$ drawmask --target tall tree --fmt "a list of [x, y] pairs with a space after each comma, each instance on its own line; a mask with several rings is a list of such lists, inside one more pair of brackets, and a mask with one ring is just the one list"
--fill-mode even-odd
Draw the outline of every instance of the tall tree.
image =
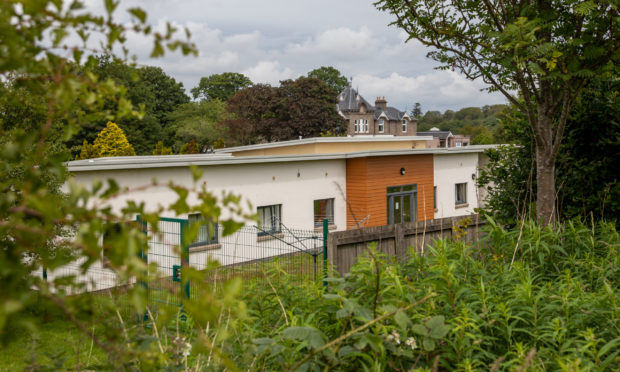
[[342, 92], [347, 85], [348, 81], [346, 77], [342, 75], [340, 71], [335, 68], [330, 66], [328, 67], [323, 66], [313, 70], [306, 75], [311, 78], [316, 78], [324, 82], [331, 88], [338, 93]]
[[[149, 66], [136, 67], [106, 55], [97, 57], [97, 63], [88, 69], [98, 76], [99, 80], [112, 82], [125, 88], [127, 96], [135, 106], [142, 107], [143, 113], [140, 117], [126, 117], [115, 121], [124, 130], [129, 142], [133, 145], [138, 154], [146, 155], [151, 153], [157, 142], [163, 138], [170, 132], [168, 114], [178, 106], [189, 101], [182, 84], [166, 74], [161, 68]], [[80, 132], [69, 141], [68, 145], [75, 150], [85, 140], [93, 142], [97, 133], [106, 126], [107, 120], [98, 119], [83, 123]], [[119, 103], [113, 99], [107, 99], [104, 106], [109, 110], [119, 109]]]
[[[557, 209], [561, 218], [571, 218], [576, 217], [600, 219], [620, 219], [620, 183], [618, 178], [617, 165], [620, 161], [620, 143], [617, 138], [620, 131], [620, 83], [617, 79], [610, 81], [595, 81], [586, 86], [577, 101], [566, 124], [566, 136], [558, 153], [556, 186], [558, 194]], [[531, 129], [524, 125], [528, 119], [515, 108], [505, 109], [500, 116], [502, 129], [508, 140], [517, 145], [489, 151], [490, 163], [485, 166], [479, 179], [481, 185], [489, 189], [487, 210], [503, 222], [514, 223], [522, 216], [530, 214], [529, 199], [536, 195], [536, 189], [532, 187], [537, 181], [532, 171], [534, 164], [534, 137]]]
[[422, 108], [420, 103], [418, 102], [416, 102], [411, 112], [412, 117], [416, 118], [420, 118], [422, 115]]
[[555, 164], [570, 110], [584, 85], [593, 77], [614, 72], [619, 61], [618, 42], [620, 37], [618, 23], [618, 3], [614, 0], [589, 1], [567, 0], [473, 0], [469, 1], [457, 0], [438, 1], [432, 0], [381, 0], [376, 3], [378, 9], [392, 13], [396, 18], [393, 24], [403, 29], [409, 37], [435, 49], [428, 56], [441, 63], [443, 69], [457, 69], [470, 79], [480, 78], [490, 86], [489, 90], [500, 92], [526, 116], [535, 138], [537, 186], [537, 217], [544, 223], [551, 223], [556, 216]]
[[216, 124], [234, 117], [226, 108], [226, 103], [219, 100], [210, 101], [192, 102], [181, 105], [172, 113], [168, 117], [171, 122], [171, 132], [170, 136], [175, 149], [178, 151], [182, 145], [194, 140], [201, 149], [204, 146], [213, 146], [218, 140], [222, 140], [226, 141], [228, 134], [225, 127]]
[[281, 82], [281, 86], [276, 88], [271, 86], [258, 84], [243, 90], [229, 100], [228, 105], [230, 111], [235, 114], [236, 119], [229, 120], [224, 123], [228, 128], [231, 136], [236, 136], [242, 132], [244, 144], [268, 141], [276, 141], [294, 139], [300, 137], [315, 137], [327, 132], [338, 133], [343, 122], [337, 113], [335, 106], [337, 93], [321, 80], [307, 77], [301, 77], [296, 80], [286, 80]]
[[221, 74], [214, 74], [207, 77], [202, 77], [198, 85], [190, 90], [194, 98], [209, 101], [217, 99], [224, 102], [241, 90], [245, 88], [249, 87], [253, 84], [251, 80], [243, 74], [230, 72], [226, 72]]

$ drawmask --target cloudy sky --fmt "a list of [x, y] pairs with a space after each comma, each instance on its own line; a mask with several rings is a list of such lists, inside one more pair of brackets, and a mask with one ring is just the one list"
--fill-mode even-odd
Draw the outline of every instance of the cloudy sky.
[[[159, 66], [182, 83], [188, 91], [197, 84], [201, 77], [224, 72], [239, 72], [248, 76], [253, 82], [277, 85], [280, 80], [299, 77], [320, 66], [333, 66], [351, 79], [354, 87], [371, 102], [378, 96], [385, 96], [389, 106], [410, 110], [415, 102], [420, 102], [424, 111], [453, 109], [506, 102], [503, 96], [479, 91], [486, 86], [480, 81], [470, 81], [455, 72], [435, 70], [437, 63], [425, 57], [429, 50], [413, 40], [405, 44], [406, 35], [394, 26], [389, 26], [391, 15], [377, 11], [371, 1], [355, 0], [265, 0], [261, 1], [243, 0], [135, 0], [122, 2], [124, 7], [139, 6], [146, 10], [150, 24], [160, 25], [167, 21], [190, 29], [199, 53], [198, 57], [182, 56], [178, 53], [170, 53], [159, 59], [148, 59], [150, 44], [132, 37], [127, 45], [137, 54], [139, 63]], [[95, 8], [100, 8], [101, 0], [91, 0]]]

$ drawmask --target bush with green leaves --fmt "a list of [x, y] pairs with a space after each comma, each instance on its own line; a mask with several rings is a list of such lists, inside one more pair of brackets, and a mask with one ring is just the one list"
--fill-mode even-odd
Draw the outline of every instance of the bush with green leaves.
[[252, 370], [407, 370], [511, 370], [528, 367], [534, 370], [577, 370], [594, 371], [617, 370], [620, 366], [620, 238], [613, 224], [600, 223], [589, 225], [579, 221], [570, 221], [555, 229], [526, 222], [521, 229], [505, 230], [490, 219], [487, 236], [480, 246], [470, 246], [461, 241], [437, 240], [425, 257], [414, 254], [404, 262], [398, 263], [372, 249], [342, 278], [328, 278], [328, 289], [324, 291], [321, 283], [298, 283], [295, 278], [276, 270], [245, 295], [248, 319], [237, 322], [226, 348], [241, 368]]

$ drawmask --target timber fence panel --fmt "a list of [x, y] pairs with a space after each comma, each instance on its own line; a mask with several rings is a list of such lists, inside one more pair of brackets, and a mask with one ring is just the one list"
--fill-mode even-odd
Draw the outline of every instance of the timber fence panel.
[[[351, 267], [361, 255], [367, 251], [370, 244], [375, 243], [377, 251], [384, 253], [389, 257], [398, 260], [406, 260], [411, 251], [420, 254], [425, 254], [434, 240], [445, 238], [451, 238], [455, 236], [454, 228], [458, 224], [464, 233], [464, 240], [469, 244], [474, 244], [481, 237], [480, 226], [485, 223], [479, 215], [452, 217], [439, 219], [365, 228], [334, 232], [330, 233], [328, 237], [328, 256], [334, 269], [338, 271], [341, 275], [349, 272]], [[469, 223], [465, 227], [462, 221], [469, 218]]]

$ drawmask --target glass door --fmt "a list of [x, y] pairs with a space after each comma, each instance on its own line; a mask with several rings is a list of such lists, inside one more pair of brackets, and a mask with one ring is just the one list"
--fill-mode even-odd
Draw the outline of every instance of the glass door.
[[401, 223], [415, 221], [416, 219], [417, 193], [417, 189], [416, 185], [404, 185], [400, 186], [387, 187], [387, 200], [388, 220], [388, 224]]

